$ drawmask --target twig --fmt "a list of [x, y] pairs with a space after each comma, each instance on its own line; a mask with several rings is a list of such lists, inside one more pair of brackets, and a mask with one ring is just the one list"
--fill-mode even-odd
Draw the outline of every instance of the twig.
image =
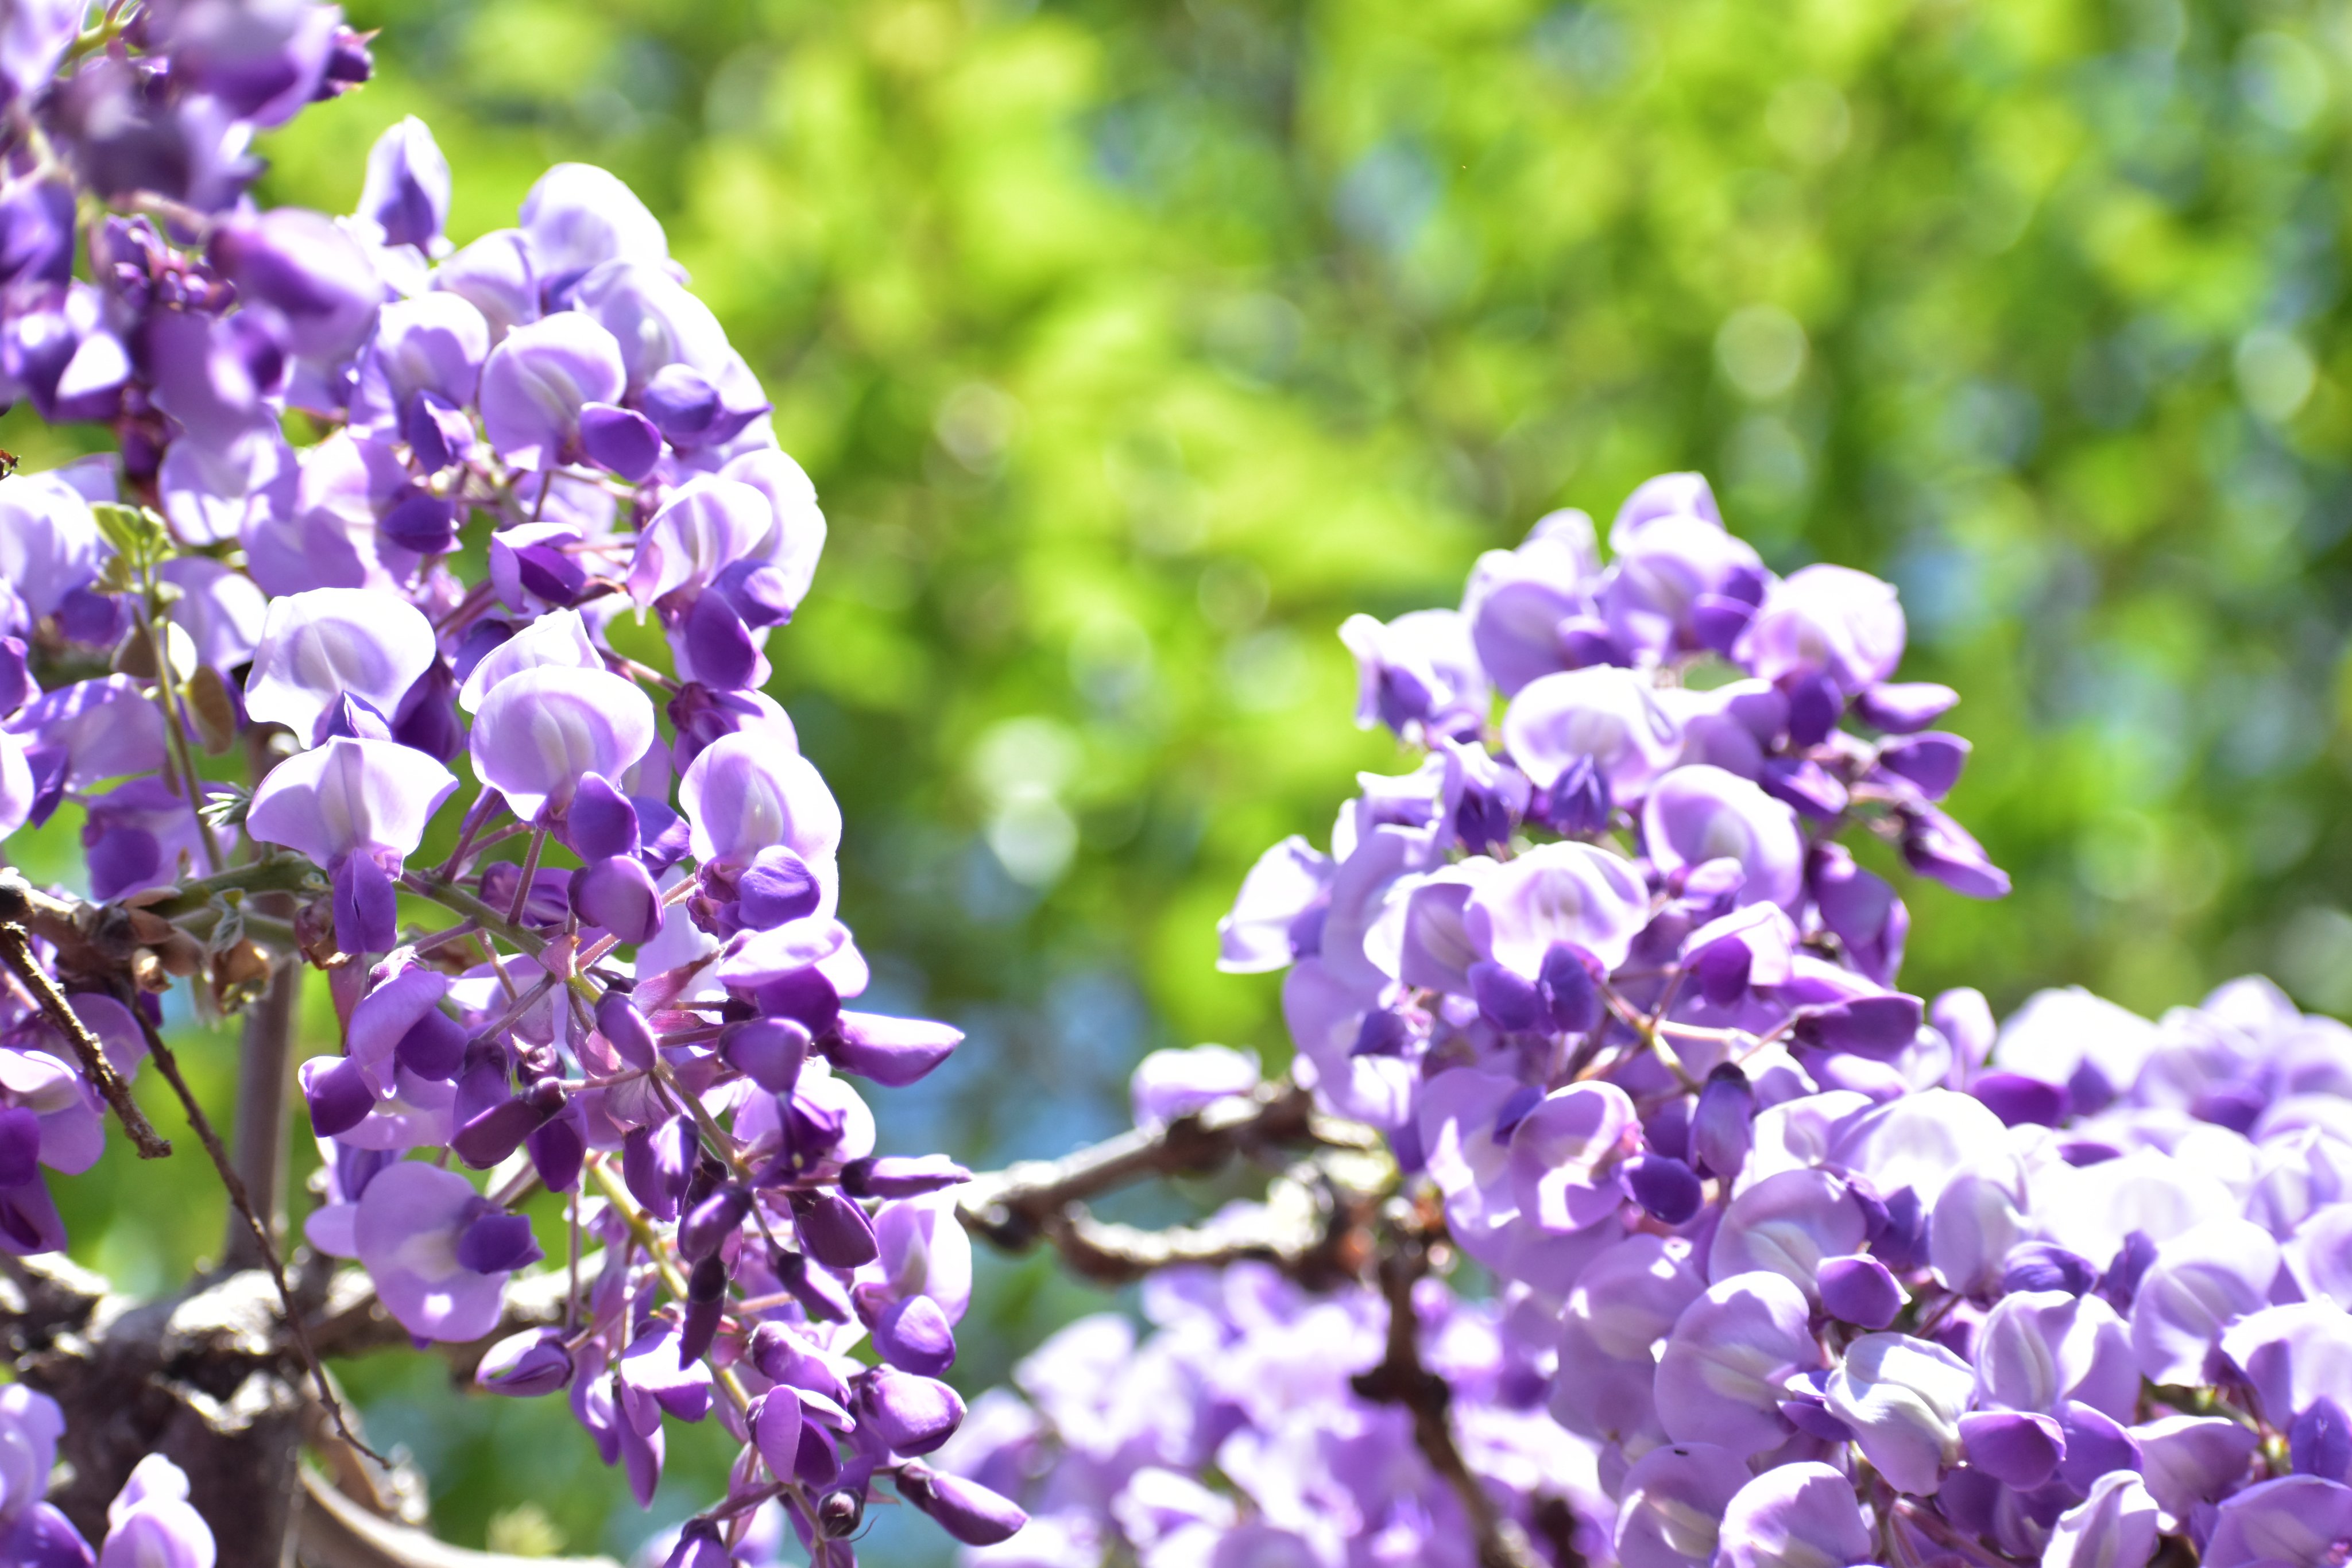
[[313, 1568], [619, 1568], [608, 1558], [526, 1558], [469, 1550], [446, 1544], [425, 1531], [375, 1516], [306, 1468], [301, 1474], [302, 1498], [297, 1541], [300, 1560]]
[[1506, 1514], [1465, 1459], [1454, 1436], [1450, 1416], [1451, 1389], [1443, 1377], [1426, 1369], [1418, 1352], [1418, 1318], [1412, 1299], [1415, 1283], [1430, 1271], [1431, 1234], [1408, 1211], [1396, 1218], [1378, 1269], [1379, 1284], [1391, 1310], [1383, 1361], [1350, 1380], [1362, 1398], [1403, 1406], [1412, 1416], [1416, 1444], [1432, 1469], [1454, 1490], [1473, 1529], [1480, 1568], [1540, 1568], [1540, 1562], [1519, 1522]]
[[[289, 1060], [302, 976], [299, 959], [289, 958], [279, 961], [262, 1000], [247, 1013], [240, 1042], [238, 1090], [234, 1127], [236, 1168], [245, 1187], [268, 1212], [268, 1223], [274, 1231], [281, 1211], [285, 1146], [290, 1133]], [[229, 1267], [252, 1267], [262, 1263], [248, 1228], [233, 1223], [224, 1247], [224, 1260]]]
[[176, 1094], [235, 1206], [251, 1229], [278, 1292], [284, 1317], [299, 1352], [316, 1385], [319, 1400], [328, 1409], [342, 1439], [380, 1464], [391, 1463], [355, 1435], [312, 1347], [303, 1315], [293, 1298], [275, 1241], [255, 1207], [249, 1193], [195, 1096], [188, 1086], [169, 1047], [154, 1026], [134, 1011], [156, 1064]]
[[34, 913], [27, 886], [13, 873], [0, 874], [0, 958], [25, 986], [50, 1021], [64, 1035], [79, 1057], [85, 1075], [114, 1111], [142, 1159], [170, 1155], [173, 1145], [156, 1133], [132, 1098], [128, 1085], [105, 1056], [103, 1047], [72, 1009], [63, 992], [33, 958], [28, 934]]
[[1311, 1092], [1284, 1080], [1262, 1085], [1251, 1095], [1228, 1097], [1157, 1127], [1136, 1129], [1054, 1161], [1024, 1161], [1000, 1172], [979, 1175], [960, 1191], [960, 1215], [968, 1228], [1006, 1249], [1018, 1250], [1033, 1244], [1076, 1205], [1118, 1188], [1159, 1176], [1208, 1174], [1236, 1155], [1303, 1146], [1370, 1151], [1380, 1146], [1372, 1129], [1317, 1112]]

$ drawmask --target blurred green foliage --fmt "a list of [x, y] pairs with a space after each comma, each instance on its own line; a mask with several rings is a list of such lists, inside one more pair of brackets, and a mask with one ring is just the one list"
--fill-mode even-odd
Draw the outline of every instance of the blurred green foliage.
[[[1322, 839], [1354, 769], [1398, 765], [1386, 737], [1356, 732], [1339, 619], [1454, 601], [1469, 563], [1561, 504], [1608, 513], [1647, 474], [1698, 466], [1776, 568], [1831, 558], [1894, 577], [1913, 618], [1908, 674], [1961, 687], [1955, 726], [1979, 747], [1955, 808], [2018, 879], [2016, 896], [1989, 907], [1913, 884], [1912, 988], [1977, 983], [2004, 1009], [2037, 986], [2076, 980], [2152, 1011], [2247, 968], [2271, 969], [2312, 1007], [2352, 1008], [2352, 820], [2339, 808], [2352, 743], [2345, 612], [2352, 593], [2352, 342], [2344, 280], [2352, 23], [2337, 6], [2166, 0], [357, 0], [354, 21], [380, 27], [377, 82], [272, 139], [267, 197], [347, 210], [372, 137], [404, 112], [425, 117], [457, 168], [457, 237], [501, 225], [548, 162], [581, 158], [622, 172], [668, 224], [674, 249], [772, 389], [780, 434], [817, 481], [834, 531], [815, 596], [775, 643], [776, 685], [847, 812], [845, 912], [875, 961], [884, 1004], [955, 1019], [974, 1039], [930, 1086], [880, 1099], [887, 1140], [984, 1159], [1056, 1153], [1117, 1124], [1130, 1062], [1150, 1046], [1218, 1038], [1284, 1057], [1274, 981], [1216, 974], [1213, 924], [1256, 852], [1288, 831]], [[404, 1440], [437, 1442], [459, 1535], [520, 1495], [508, 1466], [579, 1475], [548, 1509], [573, 1546], [598, 1542], [608, 1482], [577, 1437], [507, 1408], [402, 1422], [437, 1375], [420, 1371], [376, 1402]], [[963, 1370], [981, 1384], [1086, 1296], [1032, 1264], [1000, 1269]]]

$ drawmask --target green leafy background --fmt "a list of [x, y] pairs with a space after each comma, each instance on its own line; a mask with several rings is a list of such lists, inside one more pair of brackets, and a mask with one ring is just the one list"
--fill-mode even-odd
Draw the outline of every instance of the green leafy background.
[[[1321, 840], [1355, 769], [1394, 766], [1393, 747], [1354, 728], [1340, 619], [1454, 601], [1471, 560], [1562, 505], [1601, 518], [1654, 471], [1704, 468], [1733, 524], [1780, 570], [1830, 558], [1892, 576], [1912, 616], [1910, 674], [1961, 687], [1955, 724], [1979, 748], [1954, 804], [2019, 884], [1996, 906], [1913, 885], [1912, 989], [1976, 983], [2004, 1010], [2038, 986], [2079, 981], [2149, 1012], [2261, 967], [2315, 1009], [2352, 1008], [2346, 638], [2352, 411], [2343, 261], [2352, 23], [2339, 7], [2163, 0], [1679, 0], [1554, 5], [1518, 0], [1079, 0], [1027, 6], [985, 0], [364, 0], [353, 20], [379, 27], [377, 81], [269, 139], [266, 198], [348, 210], [373, 136], [404, 113], [425, 117], [457, 169], [457, 236], [501, 226], [551, 161], [602, 162], [632, 182], [773, 396], [780, 436], [816, 480], [834, 531], [814, 597], [775, 643], [776, 685], [847, 813], [845, 903], [889, 1007], [953, 1019], [972, 1039], [931, 1084], [879, 1099], [887, 1144], [986, 1160], [1059, 1153], [1119, 1124], [1128, 1068], [1150, 1047], [1216, 1039], [1285, 1057], [1273, 980], [1216, 974], [1213, 923], [1258, 851], [1292, 831]], [[461, 1398], [423, 1361], [346, 1370], [378, 1427], [426, 1461], [446, 1533], [516, 1548], [629, 1549], [649, 1528], [558, 1408]], [[82, 1251], [155, 1283], [212, 1244], [217, 1207], [190, 1173], [110, 1163], [65, 1192]], [[1101, 1302], [1034, 1261], [988, 1266], [959, 1377], [982, 1387], [1050, 1324]], [[693, 1507], [724, 1457], [676, 1436], [663, 1518]], [[886, 1518], [870, 1560], [934, 1562], [937, 1537]], [[226, 1093], [226, 1040], [198, 1065]]]

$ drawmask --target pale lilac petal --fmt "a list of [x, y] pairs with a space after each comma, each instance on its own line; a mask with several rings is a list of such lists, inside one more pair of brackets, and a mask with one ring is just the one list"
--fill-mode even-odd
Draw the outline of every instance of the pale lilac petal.
[[2252, 1486], [2224, 1501], [2200, 1560], [2205, 1568], [2241, 1568], [2249, 1564], [2287, 1564], [2294, 1568], [2334, 1568], [2344, 1558], [2346, 1543], [2352, 1541], [2352, 1488], [2315, 1476], [2292, 1475]]
[[1759, 1271], [1735, 1276], [1712, 1286], [1680, 1315], [1660, 1360], [1656, 1385], [1657, 1413], [1668, 1434], [1679, 1441], [1717, 1443], [1744, 1455], [1779, 1446], [1791, 1432], [1778, 1408], [1789, 1373], [1819, 1367], [1822, 1354], [1809, 1329], [1810, 1306], [1803, 1292], [1782, 1274]]
[[706, 587], [728, 567], [752, 556], [769, 538], [775, 525], [775, 511], [765, 493], [737, 479], [709, 476], [696, 479], [672, 495], [641, 533], [626, 580], [627, 591], [637, 604], [649, 605], [676, 591]]
[[1513, 858], [1486, 877], [1465, 908], [1464, 928], [1475, 952], [1530, 980], [1539, 976], [1544, 959], [1554, 943], [1564, 942], [1586, 950], [1611, 970], [1624, 963], [1633, 939], [1648, 918], [1649, 892], [1628, 861], [1609, 851], [1578, 841], [1542, 844]]
[[1190, 1048], [1168, 1048], [1148, 1053], [1130, 1076], [1131, 1108], [1138, 1126], [1167, 1123], [1226, 1097], [1250, 1094], [1263, 1082], [1257, 1055], [1222, 1045], [1205, 1044]]
[[2132, 1338], [2142, 1373], [2158, 1384], [2194, 1384], [2200, 1381], [2207, 1353], [2222, 1329], [2266, 1303], [2282, 1262], [2278, 1242], [2259, 1227], [2239, 1218], [2212, 1219], [2159, 1244], [2158, 1260], [2140, 1283], [2132, 1312]]
[[811, 863], [830, 862], [837, 852], [841, 831], [841, 810], [822, 778], [807, 760], [778, 745], [773, 735], [738, 733], [714, 742], [699, 754], [680, 780], [679, 805], [691, 824], [693, 855], [707, 865], [731, 866], [746, 863], [761, 850], [782, 843]]
[[1734, 897], [1739, 904], [1765, 902], [1793, 909], [1803, 892], [1803, 845], [1791, 808], [1766, 795], [1757, 785], [1717, 768], [1702, 765], [1675, 768], [1654, 787], [1643, 810], [1643, 844], [1653, 862], [1668, 873], [1684, 872], [1709, 861], [1727, 858], [1738, 862], [1747, 879]]
[[247, 831], [256, 841], [290, 847], [325, 866], [352, 852], [381, 852], [404, 858], [417, 847], [433, 815], [458, 784], [449, 770], [426, 754], [391, 741], [338, 737], [278, 764], [257, 789], [247, 815]]
[[1717, 1563], [1719, 1568], [1845, 1568], [1869, 1560], [1873, 1536], [1849, 1479], [1822, 1463], [1802, 1462], [1780, 1466], [1748, 1482], [1727, 1506], [1722, 1521]]
[[1706, 1568], [1715, 1558], [1719, 1526], [1726, 1510], [1750, 1478], [1742, 1457], [1714, 1444], [1660, 1445], [1633, 1464], [1622, 1482], [1613, 1534], [1616, 1556], [1624, 1568]]
[[535, 183], [520, 208], [520, 225], [540, 275], [548, 277], [581, 273], [604, 262], [622, 258], [660, 264], [667, 259], [667, 239], [661, 225], [626, 183], [602, 167], [566, 162], [552, 166]]
[[403, 696], [433, 663], [437, 651], [431, 623], [413, 604], [393, 593], [362, 589], [326, 588], [280, 597], [270, 601], [246, 686], [246, 709], [255, 721], [284, 724], [305, 745], [317, 740], [319, 724], [343, 694], [362, 698], [388, 717], [395, 712]]
[[2323, 1397], [2352, 1409], [2352, 1317], [2331, 1302], [2307, 1301], [2268, 1307], [2238, 1320], [2221, 1333], [2221, 1350], [2244, 1375], [2256, 1392], [2260, 1416], [2283, 1432], [2295, 1416]]
[[2249, 1461], [2261, 1444], [2260, 1435], [2242, 1423], [2221, 1416], [2168, 1416], [2129, 1428], [2142, 1453], [2145, 1485], [2168, 1519], [2168, 1528], [2178, 1527], [2199, 1503], [2214, 1501], [2231, 1490], [2245, 1477]]
[[652, 702], [634, 682], [605, 671], [546, 664], [511, 675], [488, 691], [476, 716], [469, 744], [477, 775], [501, 792], [519, 816], [534, 821], [550, 806], [561, 810], [586, 773], [616, 780], [649, 749], [657, 736]]
[[1556, 1092], [1519, 1118], [1509, 1141], [1509, 1168], [1519, 1212], [1530, 1223], [1554, 1234], [1583, 1229], [1614, 1213], [1624, 1199], [1614, 1169], [1640, 1141], [1633, 1103], [1616, 1084], [1599, 1082], [1570, 1085]]
[[1772, 586], [1734, 653], [1757, 676], [1777, 681], [1792, 674], [1825, 674], [1849, 696], [1890, 676], [1899, 662], [1906, 640], [1905, 620], [1893, 585], [1851, 569], [1825, 563], [1805, 567]]
[[625, 379], [619, 346], [604, 327], [583, 312], [567, 310], [511, 329], [488, 358], [481, 371], [479, 398], [485, 434], [510, 465], [535, 472], [562, 462], [566, 447], [576, 439], [580, 412], [587, 402], [615, 402], [623, 393]]
[[1844, 1183], [1826, 1171], [1804, 1169], [1780, 1172], [1748, 1186], [1735, 1198], [1717, 1228], [1708, 1254], [1709, 1279], [1722, 1281], [1762, 1269], [1784, 1277], [1810, 1298], [1822, 1259], [1861, 1252], [1868, 1232], [1865, 1217]]
[[2120, 1469], [2099, 1479], [2084, 1500], [2060, 1516], [2042, 1559], [2042, 1568], [2144, 1568], [2156, 1551], [2159, 1528], [2158, 1506], [2137, 1474]]
[[538, 617], [512, 637], [480, 658], [459, 688], [457, 706], [467, 713], [476, 713], [492, 687], [502, 680], [529, 669], [553, 666], [587, 670], [605, 670], [604, 660], [578, 612], [565, 607]]
[[416, 1161], [404, 1161], [383, 1170], [370, 1182], [358, 1205], [353, 1228], [355, 1247], [389, 1312], [415, 1335], [455, 1343], [478, 1339], [493, 1331], [499, 1320], [506, 1273], [479, 1274], [457, 1262], [457, 1243], [479, 1200], [473, 1186], [459, 1175]]
[[1959, 1458], [1958, 1422], [1974, 1392], [1976, 1375], [1969, 1364], [1945, 1347], [1896, 1333], [1866, 1333], [1853, 1342], [1827, 1384], [1826, 1399], [1831, 1413], [1851, 1428], [1866, 1458], [1900, 1491], [1925, 1496], [1938, 1490], [1943, 1470]]
[[1501, 730], [1509, 758], [1538, 789], [1549, 788], [1576, 758], [1590, 758], [1618, 800], [1635, 800], [1678, 760], [1683, 737], [1644, 676], [1615, 666], [1594, 666], [1542, 676], [1522, 688], [1506, 709]]
[[[1245, 877], [1232, 911], [1219, 921], [1220, 969], [1229, 973], [1261, 973], [1282, 969], [1319, 946], [1319, 912], [1335, 868], [1330, 857], [1314, 850], [1303, 837], [1294, 834], [1271, 847], [1261, 856]], [[1309, 943], [1301, 924], [1311, 913], [1315, 928]]]

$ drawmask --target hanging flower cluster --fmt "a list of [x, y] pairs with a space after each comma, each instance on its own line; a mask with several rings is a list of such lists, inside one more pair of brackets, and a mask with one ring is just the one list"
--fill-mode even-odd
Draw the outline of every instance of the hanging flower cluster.
[[[452, 246], [449, 168], [421, 122], [398, 124], [373, 147], [359, 212], [341, 218], [249, 203], [250, 135], [366, 76], [365, 51], [331, 5], [119, 3], [85, 30], [79, 4], [16, 6], [0, 42], [11, 151], [0, 202], [0, 376], [47, 418], [110, 423], [121, 456], [0, 481], [0, 832], [80, 807], [90, 894], [128, 926], [129, 975], [102, 971], [78, 940], [34, 941], [0, 1040], [0, 1249], [28, 1254], [65, 1243], [42, 1172], [85, 1170], [101, 1152], [104, 1079], [138, 1071], [174, 978], [193, 977], [203, 1007], [236, 1008], [297, 957], [326, 971], [341, 1036], [299, 1072], [328, 1178], [308, 1239], [364, 1268], [382, 1309], [418, 1341], [472, 1342], [511, 1329], [519, 1276], [570, 1285], [483, 1358], [478, 1381], [494, 1394], [565, 1397], [598, 1452], [649, 1500], [673, 1423], [718, 1420], [743, 1445], [729, 1496], [687, 1527], [677, 1561], [719, 1561], [775, 1499], [815, 1563], [840, 1564], [877, 1480], [970, 1542], [1010, 1535], [1019, 1511], [917, 1463], [955, 1431], [964, 1407], [943, 1381], [969, 1293], [969, 1250], [945, 1193], [966, 1175], [944, 1157], [880, 1158], [860, 1086], [911, 1083], [959, 1043], [949, 1027], [854, 1010], [868, 972], [837, 912], [841, 812], [765, 683], [765, 645], [807, 592], [826, 534], [811, 482], [774, 441], [759, 383], [669, 255], [661, 224], [610, 173], [565, 163], [534, 185], [512, 227]], [[117, 1530], [176, 1529], [164, 1481], [150, 1476]], [[45, 1458], [6, 1494], [19, 1530], [47, 1531]], [[539, 1189], [564, 1199], [564, 1237], [541, 1239], [521, 1206]], [[19, 1416], [53, 1449], [54, 1406]]]
[[[1606, 566], [1582, 514], [1554, 514], [1517, 550], [1484, 557], [1459, 608], [1348, 622], [1366, 723], [1385, 723], [1424, 751], [1403, 778], [1365, 777], [1323, 852], [1293, 838], [1260, 861], [1223, 928], [1227, 968], [1282, 970], [1297, 1077], [1331, 1110], [1383, 1131], [1404, 1193], [1496, 1285], [1476, 1302], [1428, 1278], [1411, 1297], [1425, 1367], [1450, 1386], [1452, 1431], [1477, 1486], [1543, 1559], [1654, 1568], [2141, 1567], [2154, 1560], [2335, 1568], [2352, 1542], [2352, 1032], [2249, 978], [2153, 1023], [2078, 990], [2042, 993], [2000, 1026], [1973, 989], [1923, 1001], [1896, 988], [1908, 915], [1867, 855], [1982, 897], [2007, 881], [1942, 808], [1969, 745], [1929, 726], [1957, 700], [1948, 688], [1895, 682], [1906, 626], [1892, 587], [1834, 565], [1775, 577], [1724, 527], [1704, 481], [1678, 474], [1643, 486], [1614, 520]], [[1031, 1505], [1037, 1521], [976, 1564], [1476, 1564], [1483, 1545], [1403, 1406], [1374, 1399], [1389, 1312], [1368, 1289], [1318, 1298], [1255, 1265], [1153, 1281], [1147, 1340], [1109, 1317], [1068, 1329], [984, 1400], [940, 1462]], [[1217, 1047], [1152, 1062], [1137, 1096], [1194, 1107], [1253, 1087]]]

